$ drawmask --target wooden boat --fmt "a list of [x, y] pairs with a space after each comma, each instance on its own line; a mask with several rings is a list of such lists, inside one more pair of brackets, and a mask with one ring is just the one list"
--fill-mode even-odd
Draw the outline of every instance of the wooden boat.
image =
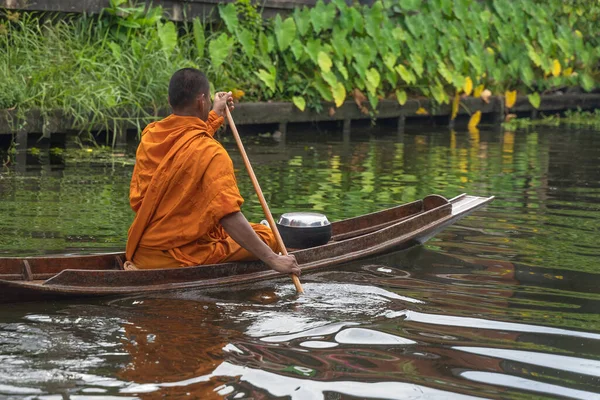
[[[271, 270], [261, 262], [245, 262], [198, 266], [174, 269], [146, 270], [123, 270], [124, 254], [119, 252], [104, 254], [33, 257], [19, 258], [0, 258], [0, 303], [35, 301], [56, 298], [91, 297], [114, 295], [126, 295], [195, 288], [207, 288], [245, 283], [281, 277], [277, 272]], [[446, 227], [492, 201], [494, 197], [480, 197], [463, 194], [449, 200], [437, 195], [428, 196], [423, 199], [378, 212], [332, 223], [333, 236], [329, 243], [313, 248], [293, 251], [303, 272], [335, 266], [353, 260], [404, 248], [424, 242]]]

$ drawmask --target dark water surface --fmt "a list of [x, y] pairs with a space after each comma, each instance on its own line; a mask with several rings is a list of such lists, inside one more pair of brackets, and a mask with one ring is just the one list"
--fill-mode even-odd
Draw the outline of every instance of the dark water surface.
[[[402, 136], [353, 134], [351, 141], [316, 133], [290, 134], [285, 144], [268, 139], [247, 140], [250, 157], [275, 215], [292, 210], [322, 210], [333, 220], [371, 212], [436, 193], [451, 197], [463, 192], [498, 196], [492, 204], [438, 235], [425, 246], [354, 262], [335, 269], [303, 275], [306, 296], [296, 297], [288, 279], [213, 291], [188, 291], [159, 296], [2, 306], [0, 313], [0, 397], [42, 399], [124, 398], [331, 399], [563, 398], [600, 399], [600, 132], [540, 129], [536, 132], [408, 132]], [[127, 197], [133, 159], [128, 152], [95, 158], [93, 151], [89, 160], [66, 159], [66, 165], [51, 164], [47, 153], [34, 163], [0, 172], [0, 255], [120, 250], [131, 219]], [[233, 145], [229, 143], [245, 201], [244, 212], [255, 221], [261, 219], [261, 209]]]

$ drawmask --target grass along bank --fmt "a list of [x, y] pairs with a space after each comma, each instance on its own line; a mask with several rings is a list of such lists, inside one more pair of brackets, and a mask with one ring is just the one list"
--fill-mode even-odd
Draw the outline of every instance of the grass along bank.
[[[205, 71], [217, 90], [232, 90], [240, 101], [290, 100], [301, 110], [334, 111], [352, 97], [363, 112], [376, 116], [380, 100], [394, 98], [401, 106], [410, 98], [429, 98], [433, 105], [451, 104], [453, 119], [464, 106], [464, 96], [486, 97], [503, 95], [508, 113], [518, 95], [525, 95], [534, 107], [539, 107], [541, 95], [566, 87], [581, 87], [585, 92], [597, 88], [600, 75], [600, 3], [587, 1], [535, 0], [510, 1], [436, 0], [425, 2], [414, 0], [379, 1], [370, 6], [347, 6], [344, 1], [318, 2], [315, 8], [297, 8], [289, 18], [262, 19], [259, 9], [246, 0], [219, 6], [218, 21], [196, 19], [178, 25], [166, 20], [159, 6], [147, 11], [124, 0], [111, 0], [111, 7], [99, 16], [63, 16], [48, 14], [4, 12], [0, 28], [0, 109], [15, 109], [14, 130], [26, 122], [24, 117], [30, 110], [39, 110], [43, 116], [59, 111], [74, 122], [72, 128], [85, 131], [99, 125], [113, 130], [125, 123], [143, 126], [167, 106], [165, 93], [170, 75], [181, 67], [195, 67]], [[336, 104], [329, 110], [322, 110], [324, 100]], [[432, 109], [418, 108], [416, 114], [428, 114]]]
[[542, 115], [541, 118], [536, 119], [526, 118], [511, 118], [511, 116], [503, 123], [503, 127], [508, 130], [524, 129], [539, 126], [567, 126], [581, 128], [588, 128], [598, 130], [600, 130], [600, 108], [593, 111], [584, 111], [580, 110], [568, 110], [561, 114], [560, 113], [547, 115]]

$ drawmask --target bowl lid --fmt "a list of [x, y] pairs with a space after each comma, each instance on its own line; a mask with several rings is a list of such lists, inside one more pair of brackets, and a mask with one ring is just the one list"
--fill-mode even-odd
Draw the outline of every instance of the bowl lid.
[[317, 227], [326, 226], [330, 225], [330, 223], [325, 215], [319, 213], [309, 212], [293, 212], [289, 213], [286, 213], [281, 216], [278, 222], [278, 224], [285, 226], [292, 227]]

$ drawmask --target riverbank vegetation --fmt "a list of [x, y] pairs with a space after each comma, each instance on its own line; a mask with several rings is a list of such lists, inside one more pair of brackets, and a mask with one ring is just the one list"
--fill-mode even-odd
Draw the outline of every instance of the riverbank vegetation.
[[99, 124], [113, 130], [125, 122], [143, 125], [168, 106], [165, 94], [170, 75], [181, 67], [195, 67], [205, 71], [216, 89], [233, 90], [235, 96], [243, 101], [291, 100], [300, 110], [308, 108], [320, 110], [324, 101], [334, 104], [329, 112], [352, 98], [363, 111], [375, 115], [380, 99], [392, 98], [403, 104], [409, 98], [432, 98], [436, 104], [452, 103], [454, 119], [464, 96], [504, 96], [507, 109], [513, 106], [517, 95], [526, 95], [533, 106], [538, 108], [541, 94], [568, 87], [591, 91], [598, 87], [600, 75], [600, 3], [576, 0], [502, 0], [486, 1], [464, 0], [378, 0], [371, 6], [348, 6], [345, 1], [320, 2], [313, 8], [297, 8], [288, 16], [263, 19], [258, 8], [246, 0], [219, 6], [218, 16], [178, 23], [170, 22], [161, 6], [147, 9], [124, 0], [111, 0], [111, 7], [98, 16], [4, 12], [0, 27], [0, 109], [15, 109], [15, 124], [22, 124], [25, 113], [35, 109], [45, 114], [58, 110], [73, 121], [73, 128], [86, 131]]
[[506, 130], [527, 129], [538, 126], [562, 126], [593, 129], [600, 130], [600, 108], [593, 111], [568, 110], [561, 114], [542, 115], [541, 118], [534, 119], [528, 118], [518, 118], [510, 119], [502, 124]]

